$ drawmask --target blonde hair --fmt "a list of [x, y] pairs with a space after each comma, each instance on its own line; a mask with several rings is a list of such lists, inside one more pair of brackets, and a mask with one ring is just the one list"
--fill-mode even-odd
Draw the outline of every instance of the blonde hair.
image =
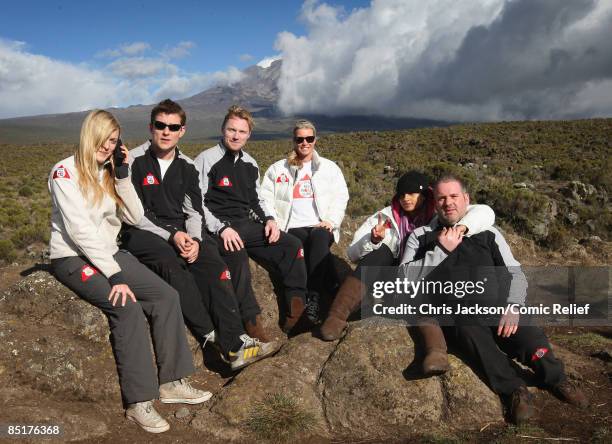
[[237, 105], [232, 105], [228, 110], [224, 118], [222, 125], [222, 130], [225, 129], [226, 122], [231, 118], [236, 118], [246, 120], [249, 127], [249, 131], [253, 131], [254, 123], [251, 113], [246, 109]]
[[[313, 123], [309, 121], [304, 119], [300, 119], [295, 122], [293, 130], [294, 137], [298, 129], [309, 129], [313, 131], [313, 134], [316, 138], [316, 129]], [[302, 160], [298, 157], [294, 145], [294, 149], [289, 153], [287, 158], [289, 165], [294, 166], [301, 168], [302, 164]]]
[[88, 114], [82, 125], [79, 145], [75, 153], [75, 162], [79, 177], [79, 186], [86, 199], [91, 201], [94, 206], [100, 204], [105, 194], [109, 195], [119, 206], [123, 206], [123, 202], [117, 193], [115, 188], [114, 167], [112, 156], [109, 164], [105, 165], [102, 182], [99, 181], [99, 167], [96, 157], [97, 151], [107, 140], [115, 130], [120, 131], [120, 125], [114, 116], [105, 110], [94, 110]]

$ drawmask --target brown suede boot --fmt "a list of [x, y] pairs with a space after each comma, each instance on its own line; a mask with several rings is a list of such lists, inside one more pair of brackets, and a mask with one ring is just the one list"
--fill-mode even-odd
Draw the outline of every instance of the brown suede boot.
[[360, 306], [363, 289], [363, 284], [359, 279], [353, 276], [349, 276], [342, 284], [329, 310], [328, 316], [322, 325], [320, 329], [321, 338], [326, 341], [333, 341], [338, 339], [343, 336], [344, 331], [347, 325], [347, 320], [351, 313]]
[[247, 334], [252, 338], [258, 339], [262, 342], [271, 342], [270, 338], [264, 329], [260, 313], [255, 318], [254, 323], [249, 320], [245, 323], [245, 329]]
[[442, 330], [435, 320], [428, 320], [422, 321], [417, 327], [423, 339], [423, 344], [426, 355], [423, 361], [423, 374], [426, 376], [433, 376], [442, 374], [449, 370], [449, 366], [446, 343]]
[[305, 306], [303, 298], [294, 296], [291, 299], [289, 310], [286, 314], [285, 322], [282, 328], [282, 331], [287, 334], [289, 334], [300, 318], [304, 312]]

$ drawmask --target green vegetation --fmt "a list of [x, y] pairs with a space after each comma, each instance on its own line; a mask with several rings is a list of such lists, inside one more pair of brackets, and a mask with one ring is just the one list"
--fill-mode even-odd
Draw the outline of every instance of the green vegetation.
[[245, 425], [248, 430], [254, 434], [257, 438], [274, 442], [285, 442], [308, 433], [313, 428], [315, 421], [314, 414], [304, 411], [299, 405], [297, 401], [288, 395], [281, 393], [275, 393], [269, 394], [260, 402], [255, 405], [250, 416]]
[[582, 350], [587, 349], [591, 350], [608, 348], [612, 346], [612, 340], [594, 332], [587, 332], [589, 333], [577, 334], [558, 334], [551, 336], [551, 341], [570, 348]]
[[[605, 240], [611, 240], [612, 226], [612, 212], [608, 197], [612, 192], [612, 118], [575, 121], [535, 122], [516, 122], [460, 125], [441, 128], [423, 128], [403, 131], [361, 132], [321, 135], [316, 147], [322, 155], [336, 161], [343, 171], [351, 196], [347, 212], [349, 216], [367, 215], [388, 204], [398, 177], [409, 169], [417, 169], [434, 176], [442, 172], [450, 171], [465, 177], [470, 188], [472, 201], [490, 203], [498, 216], [497, 223], [539, 243], [543, 248], [558, 249], [575, 240], [595, 235]], [[47, 178], [53, 164], [72, 153], [75, 147], [68, 144], [41, 144], [28, 146], [0, 145], [0, 237], [11, 241], [14, 249], [22, 249], [31, 243], [48, 241], [50, 200], [47, 189]], [[246, 149], [258, 160], [262, 175], [270, 164], [286, 155], [292, 149], [288, 134], [287, 140], [250, 141]], [[567, 191], [571, 180], [593, 187], [593, 193], [577, 198]], [[217, 141], [207, 141], [199, 143], [185, 143], [181, 147], [186, 154], [193, 157]], [[571, 211], [578, 219], [573, 222], [566, 217]], [[1, 251], [10, 251], [6, 242]], [[133, 147], [142, 141], [127, 144]], [[522, 181], [527, 187], [518, 187]]]

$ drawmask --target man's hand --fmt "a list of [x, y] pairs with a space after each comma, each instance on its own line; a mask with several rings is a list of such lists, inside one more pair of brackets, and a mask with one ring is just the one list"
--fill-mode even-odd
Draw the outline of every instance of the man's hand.
[[280, 230], [275, 220], [271, 219], [266, 222], [265, 227], [265, 235], [268, 240], [269, 243], [275, 243], [280, 237]]
[[517, 332], [518, 328], [519, 321], [520, 315], [517, 313], [513, 313], [509, 305], [505, 314], [501, 316], [498, 326], [497, 335], [503, 337], [509, 337]]
[[384, 238], [387, 230], [386, 223], [382, 219], [382, 214], [378, 212], [378, 223], [372, 228], [371, 233], [371, 243], [377, 244], [381, 242]]
[[108, 300], [111, 301], [112, 306], [115, 306], [120, 297], [121, 299], [121, 307], [125, 306], [128, 296], [135, 304], [136, 300], [135, 296], [127, 284], [119, 284], [113, 286], [108, 296]]
[[320, 223], [316, 225], [316, 227], [320, 227], [325, 229], [329, 231], [330, 233], [334, 231], [333, 230], [334, 228], [332, 223], [328, 221], [321, 221]]
[[461, 230], [456, 227], [445, 227], [440, 232], [438, 236], [438, 242], [449, 252], [453, 252], [462, 241], [462, 235]]
[[193, 263], [198, 258], [199, 252], [200, 243], [195, 240], [193, 240], [189, 245], [188, 243], [187, 249], [185, 253], [180, 253], [181, 257], [182, 257], [189, 263]]
[[181, 255], [187, 252], [190, 244], [195, 241], [186, 233], [182, 231], [177, 231], [172, 239], [176, 247]]
[[243, 242], [238, 234], [233, 228], [229, 227], [224, 229], [220, 235], [223, 240], [225, 249], [232, 252], [241, 250], [244, 246]]

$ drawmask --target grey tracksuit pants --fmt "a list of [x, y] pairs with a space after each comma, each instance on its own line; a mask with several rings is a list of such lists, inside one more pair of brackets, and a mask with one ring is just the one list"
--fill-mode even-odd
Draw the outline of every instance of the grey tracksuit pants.
[[[120, 251], [113, 256], [121, 268], [127, 284], [135, 295], [137, 302], [127, 301], [125, 306], [118, 305], [112, 306], [108, 298], [111, 288], [108, 280], [83, 257], [69, 257], [52, 260], [52, 266], [56, 278], [83, 299], [102, 310], [108, 319], [110, 330], [110, 339], [117, 367], [122, 397], [124, 405], [154, 399], [159, 396], [159, 384], [180, 379], [194, 372], [192, 356], [187, 343], [178, 295], [174, 289], [127, 252]], [[148, 320], [150, 324], [155, 356], [155, 361], [151, 351]], [[154, 366], [156, 362], [157, 372]]]

